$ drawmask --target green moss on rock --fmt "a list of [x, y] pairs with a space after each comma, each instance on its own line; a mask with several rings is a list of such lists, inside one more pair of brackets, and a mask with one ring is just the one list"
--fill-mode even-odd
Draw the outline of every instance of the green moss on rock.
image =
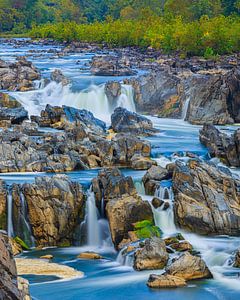
[[148, 220], [145, 220], [138, 222], [134, 224], [134, 228], [136, 230], [134, 231], [139, 239], [142, 239], [154, 237], [159, 237], [161, 236], [161, 232], [159, 228], [152, 223], [152, 222]]

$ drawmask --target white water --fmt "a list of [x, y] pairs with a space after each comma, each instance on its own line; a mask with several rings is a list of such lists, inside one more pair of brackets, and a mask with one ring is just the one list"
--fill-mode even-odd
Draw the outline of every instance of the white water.
[[146, 194], [144, 185], [142, 181], [138, 181], [134, 182], [135, 187], [139, 195], [144, 195]]
[[26, 203], [24, 195], [21, 192], [20, 194], [20, 198], [22, 210], [22, 216], [25, 227], [27, 231], [26, 233], [27, 235], [26, 239], [30, 241], [29, 242], [32, 244], [29, 246], [34, 247], [35, 245], [35, 240], [32, 234], [32, 230], [30, 225], [27, 219], [28, 212], [27, 211], [27, 203]]
[[114, 108], [120, 106], [125, 108], [131, 111], [135, 111], [135, 107], [133, 95], [133, 90], [132, 86], [128, 85], [122, 85], [122, 93], [119, 97], [117, 101], [116, 106], [112, 108], [109, 103], [108, 99], [105, 93], [105, 85], [96, 86], [94, 85], [90, 86], [90, 88], [79, 92], [73, 92], [70, 85], [63, 87], [61, 83], [57, 83], [52, 81], [45, 87], [43, 89], [41, 84], [40, 89], [32, 91], [24, 92], [15, 92], [11, 93], [25, 108], [28, 112], [29, 116], [34, 115], [40, 115], [41, 111], [45, 108], [47, 104], [51, 104], [53, 106], [60, 106], [64, 105], [69, 106], [80, 109], [85, 109], [92, 112], [94, 116], [100, 119], [109, 123], [110, 121], [110, 117], [113, 112]]
[[188, 97], [185, 102], [183, 107], [182, 114], [182, 119], [185, 120], [187, 116], [189, 105], [190, 101], [190, 97]]
[[14, 233], [13, 226], [12, 213], [13, 205], [12, 200], [12, 196], [11, 191], [8, 191], [7, 200], [8, 213], [7, 214], [7, 227], [8, 235], [9, 237], [13, 237]]

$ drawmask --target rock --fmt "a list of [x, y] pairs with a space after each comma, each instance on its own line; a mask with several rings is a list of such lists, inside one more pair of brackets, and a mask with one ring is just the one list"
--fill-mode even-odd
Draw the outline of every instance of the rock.
[[153, 129], [153, 124], [150, 120], [145, 117], [133, 112], [131, 112], [124, 108], [120, 107], [119, 107], [114, 110], [114, 112], [111, 117], [111, 125], [112, 129], [116, 132], [126, 132], [135, 134], [140, 135], [147, 135], [152, 134], [157, 131]]
[[112, 110], [116, 108], [117, 106], [117, 101], [119, 97], [121, 94], [121, 84], [119, 82], [115, 81], [110, 81], [105, 84], [105, 93], [108, 99], [108, 101], [110, 104]]
[[157, 166], [153, 165], [146, 173], [143, 178], [143, 182], [145, 187], [145, 190], [148, 195], [154, 195], [155, 192], [157, 187], [159, 186], [161, 180], [168, 179], [171, 177], [171, 173], [166, 169], [159, 166]]
[[60, 83], [64, 86], [68, 85], [69, 83], [70, 85], [70, 81], [67, 77], [66, 78], [63, 74], [61, 70], [57, 69], [55, 69], [51, 74], [50, 76], [51, 80], [56, 82], [59, 83]]
[[16, 258], [15, 261], [16, 261], [17, 271], [19, 275], [31, 275], [54, 276], [58, 277], [62, 279], [72, 279], [76, 278], [83, 277], [83, 273], [72, 268], [68, 266], [49, 262], [49, 261], [44, 260], [40, 259], [34, 259]]
[[193, 249], [192, 245], [187, 241], [181, 241], [179, 242], [170, 244], [171, 248], [179, 252], [190, 251], [194, 250]]
[[44, 259], [49, 260], [53, 259], [53, 255], [48, 254], [46, 255], [40, 256], [40, 259]]
[[136, 170], [146, 170], [150, 169], [153, 165], [157, 165], [157, 162], [147, 157], [143, 157], [139, 155], [134, 155], [131, 160], [131, 167]]
[[208, 124], [204, 124], [203, 128], [200, 131], [200, 140], [202, 144], [206, 146], [209, 150], [211, 156], [220, 158], [222, 161], [230, 166], [239, 167], [240, 165], [240, 129], [236, 130], [234, 134], [230, 136], [224, 133], [220, 132], [217, 128], [212, 125]]
[[92, 252], [82, 252], [84, 253], [80, 253], [78, 256], [78, 258], [83, 259], [96, 260], [104, 258], [100, 255], [96, 253]]
[[211, 234], [224, 235], [231, 235], [238, 236], [240, 233], [240, 193], [239, 191], [240, 181], [233, 178], [231, 174], [224, 173], [212, 165], [194, 160], [190, 160], [186, 166], [179, 164], [178, 163], [173, 178], [173, 188], [175, 201], [174, 206], [175, 219], [180, 227], [193, 232], [207, 235]]
[[13, 256], [15, 256], [21, 253], [22, 253], [23, 249], [22, 249], [21, 245], [18, 244], [15, 240], [16, 239], [10, 238], [9, 237], [9, 242], [11, 246], [13, 254]]
[[147, 284], [148, 287], [153, 288], [159, 288], [157, 289], [164, 288], [172, 288], [183, 287], [187, 285], [186, 280], [180, 277], [169, 275], [168, 274], [158, 275], [151, 274], [149, 277]]
[[168, 255], [164, 241], [157, 237], [152, 237], [154, 238], [147, 239], [145, 240], [144, 245], [144, 246], [136, 251], [134, 255], [134, 268], [139, 271], [144, 270], [159, 269], [163, 269], [166, 265], [168, 261], [169, 255]]
[[56, 175], [52, 177], [35, 177], [35, 183], [31, 184], [24, 184], [22, 187], [22, 192], [28, 206], [28, 212], [29, 222], [32, 228], [33, 234], [37, 245], [48, 246], [53, 246], [66, 244], [72, 244], [74, 231], [83, 217], [84, 209], [84, 197], [81, 186], [76, 182], [71, 182], [66, 175]]
[[7, 192], [5, 184], [1, 179], [0, 182], [0, 229], [6, 230], [7, 228]]
[[22, 106], [18, 101], [8, 94], [4, 93], [1, 93], [0, 91], [0, 107], [11, 108], [18, 108]]
[[17, 272], [15, 263], [13, 257], [12, 251], [7, 235], [1, 232], [0, 233], [0, 299], [13, 300], [23, 300], [22, 295], [17, 285]]
[[23, 107], [15, 108], [1, 108], [0, 106], [0, 120], [10, 121], [12, 125], [13, 124], [19, 124], [23, 122], [24, 120], [28, 119], [28, 113]]
[[183, 254], [171, 264], [166, 268], [166, 273], [170, 275], [176, 276], [184, 279], [187, 280], [203, 279], [204, 278], [208, 279], [213, 277], [211, 273], [205, 263], [200, 257], [194, 256], [187, 252]]
[[134, 230], [133, 224], [140, 221], [147, 220], [153, 222], [153, 217], [151, 208], [148, 202], [144, 201], [138, 195], [131, 177], [124, 177], [119, 170], [115, 168], [112, 169], [105, 169], [100, 171], [97, 179], [93, 179], [93, 190], [96, 195], [96, 199], [99, 203], [103, 197], [106, 208], [106, 213], [109, 223], [112, 240], [116, 248], [124, 238], [128, 240], [128, 232]]
[[237, 250], [234, 261], [234, 265], [233, 266], [237, 268], [240, 268], [240, 249], [238, 250]]
[[122, 63], [117, 57], [113, 56], [94, 56], [91, 63], [91, 72], [93, 75], [100, 76], [128, 76], [136, 74], [132, 69]]
[[17, 62], [11, 63], [9, 63], [1, 61], [0, 66], [0, 89], [7, 90], [5, 89], [12, 90], [16, 90], [23, 91], [27, 90], [32, 89], [34, 88], [34, 84], [33, 81], [39, 79], [40, 79], [40, 74], [36, 68], [35, 68], [31, 62], [27, 61], [25, 57], [19, 57]]
[[19, 277], [17, 278], [18, 284], [18, 288], [23, 297], [23, 300], [31, 300], [31, 298], [29, 288], [29, 284], [28, 280], [25, 279], [21, 277]]
[[156, 197], [155, 196], [152, 200], [152, 204], [155, 209], [156, 209], [162, 206], [164, 202], [164, 201]]

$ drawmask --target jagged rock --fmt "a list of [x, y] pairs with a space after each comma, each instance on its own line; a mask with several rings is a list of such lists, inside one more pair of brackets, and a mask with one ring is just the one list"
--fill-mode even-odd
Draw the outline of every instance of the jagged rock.
[[102, 76], [127, 76], [136, 74], [132, 69], [122, 63], [118, 58], [119, 57], [111, 56], [94, 56], [91, 63], [91, 72], [93, 75]]
[[200, 140], [202, 144], [206, 146], [209, 150], [211, 156], [220, 158], [225, 163], [231, 166], [240, 167], [240, 129], [236, 130], [233, 135], [228, 135], [219, 131], [215, 126], [206, 123], [200, 131]]
[[237, 251], [235, 255], [234, 264], [233, 266], [237, 268], [240, 268], [240, 249], [238, 250]]
[[155, 209], [159, 208], [160, 207], [164, 204], [164, 201], [156, 197], [155, 196], [152, 200], [152, 204]]
[[115, 81], [110, 81], [105, 84], [105, 93], [108, 99], [108, 101], [110, 105], [112, 110], [117, 107], [117, 103], [118, 99], [121, 94], [121, 84], [119, 82]]
[[191, 255], [191, 254], [187, 252], [183, 254], [178, 258], [171, 264], [166, 268], [166, 273], [170, 275], [176, 276], [182, 278], [186, 280], [190, 280], [208, 278], [212, 278], [212, 275], [205, 263], [200, 257]]
[[19, 124], [23, 122], [24, 120], [28, 119], [28, 113], [23, 107], [13, 108], [4, 108], [0, 107], [0, 120], [10, 121], [12, 125], [13, 124]]
[[59, 83], [60, 83], [64, 86], [68, 85], [70, 82], [70, 81], [67, 77], [63, 75], [62, 71], [58, 69], [55, 69], [51, 74], [50, 79], [51, 77], [51, 80], [56, 82]]
[[150, 120], [145, 117], [133, 112], [131, 112], [124, 108], [120, 107], [119, 107], [114, 110], [114, 112], [111, 117], [111, 125], [112, 129], [116, 132], [126, 132], [139, 135], [148, 135], [154, 133], [155, 131], [153, 128], [153, 124]]
[[5, 93], [0, 93], [0, 107], [11, 108], [18, 108], [22, 106], [18, 101], [9, 95]]
[[240, 181], [233, 178], [231, 174], [224, 173], [212, 165], [194, 160], [190, 160], [187, 165], [177, 164], [173, 179], [173, 187], [175, 203], [174, 205], [175, 219], [179, 226], [193, 232], [209, 235], [210, 234], [219, 234], [234, 235], [238, 236], [240, 233]]
[[93, 180], [93, 190], [96, 195], [96, 199], [99, 206], [99, 201], [103, 198], [106, 205], [106, 213], [109, 223], [112, 239], [113, 242], [116, 248], [124, 238], [128, 240], [128, 232], [134, 230], [134, 226], [133, 224], [139, 221], [146, 220], [153, 221], [153, 217], [151, 208], [148, 202], [144, 201], [138, 195], [131, 177], [124, 177], [118, 169], [114, 168], [115, 169], [105, 169], [100, 171], [98, 177]]
[[21, 293], [23, 298], [21, 299], [26, 300], [31, 300], [31, 298], [29, 288], [29, 284], [28, 280], [25, 279], [21, 277], [19, 277], [17, 278], [18, 284], [18, 288], [20, 292]]
[[148, 287], [153, 288], [172, 288], [183, 287], [187, 285], [186, 280], [180, 277], [170, 275], [166, 274], [160, 275], [151, 274], [149, 277], [147, 284]]
[[70, 181], [66, 175], [56, 175], [52, 177], [35, 177], [35, 183], [31, 184], [23, 184], [22, 191], [28, 206], [28, 212], [29, 222], [32, 228], [33, 234], [37, 245], [48, 246], [54, 246], [64, 244], [72, 244], [73, 238], [74, 230], [79, 223], [82, 218], [83, 220], [84, 196], [80, 184]]
[[157, 237], [152, 237], [154, 238], [146, 239], [144, 243], [143, 247], [137, 250], [134, 255], [134, 268], [139, 271], [144, 270], [159, 269], [163, 269], [166, 265], [168, 261], [169, 256], [167, 252], [165, 244], [163, 240]]
[[82, 252], [84, 253], [80, 253], [78, 256], [78, 258], [83, 259], [87, 259], [91, 260], [102, 259], [103, 257], [97, 253], [91, 252]]
[[23, 91], [31, 89], [33, 89], [34, 86], [33, 81], [39, 79], [40, 79], [40, 75], [38, 71], [33, 65], [31, 62], [27, 61], [25, 57], [19, 57], [17, 62], [11, 63], [9, 63], [1, 61], [0, 66], [0, 89], [17, 90]]
[[153, 165], [157, 165], [157, 162], [147, 157], [143, 157], [139, 155], [134, 155], [131, 160], [131, 167], [136, 170], [146, 170], [150, 169]]
[[23, 249], [22, 249], [21, 245], [16, 242], [15, 239], [11, 238], [9, 238], [9, 242], [11, 246], [13, 254], [13, 256], [15, 256], [21, 253], [22, 253]]
[[8, 237], [4, 233], [0, 232], [0, 299], [9, 300], [23, 300], [22, 295], [17, 285], [17, 272], [15, 262], [13, 256], [11, 247], [9, 243]]
[[154, 195], [155, 192], [157, 187], [159, 186], [161, 180], [168, 179], [171, 177], [171, 173], [166, 169], [161, 167], [162, 166], [157, 166], [153, 165], [146, 173], [143, 178], [143, 181], [145, 188], [146, 193], [150, 195]]

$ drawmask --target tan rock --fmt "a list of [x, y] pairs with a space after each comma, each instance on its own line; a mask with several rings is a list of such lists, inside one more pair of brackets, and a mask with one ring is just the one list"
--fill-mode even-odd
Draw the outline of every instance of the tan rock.
[[93, 260], [102, 259], [103, 257], [97, 253], [93, 252], [82, 252], [84, 253], [80, 253], [78, 256], [78, 258], [82, 259], [86, 259]]
[[14, 257], [15, 256], [21, 253], [22, 253], [23, 249], [22, 249], [21, 245], [18, 244], [13, 238], [9, 238], [9, 244], [10, 242], [12, 249]]
[[239, 268], [240, 268], [240, 248], [236, 253], [235, 258], [234, 267]]
[[183, 241], [175, 243], [174, 243], [170, 245], [171, 247], [172, 248], [177, 251], [182, 252], [187, 251], [191, 251], [193, 248], [191, 244], [187, 241]]
[[180, 277], [170, 275], [166, 274], [160, 275], [156, 275], [152, 274], [152, 276], [151, 274], [147, 283], [148, 287], [153, 288], [172, 288], [183, 287], [187, 285], [186, 280]]
[[40, 259], [45, 259], [49, 260], [53, 259], [53, 255], [49, 255], [51, 254], [47, 255], [40, 256]]

